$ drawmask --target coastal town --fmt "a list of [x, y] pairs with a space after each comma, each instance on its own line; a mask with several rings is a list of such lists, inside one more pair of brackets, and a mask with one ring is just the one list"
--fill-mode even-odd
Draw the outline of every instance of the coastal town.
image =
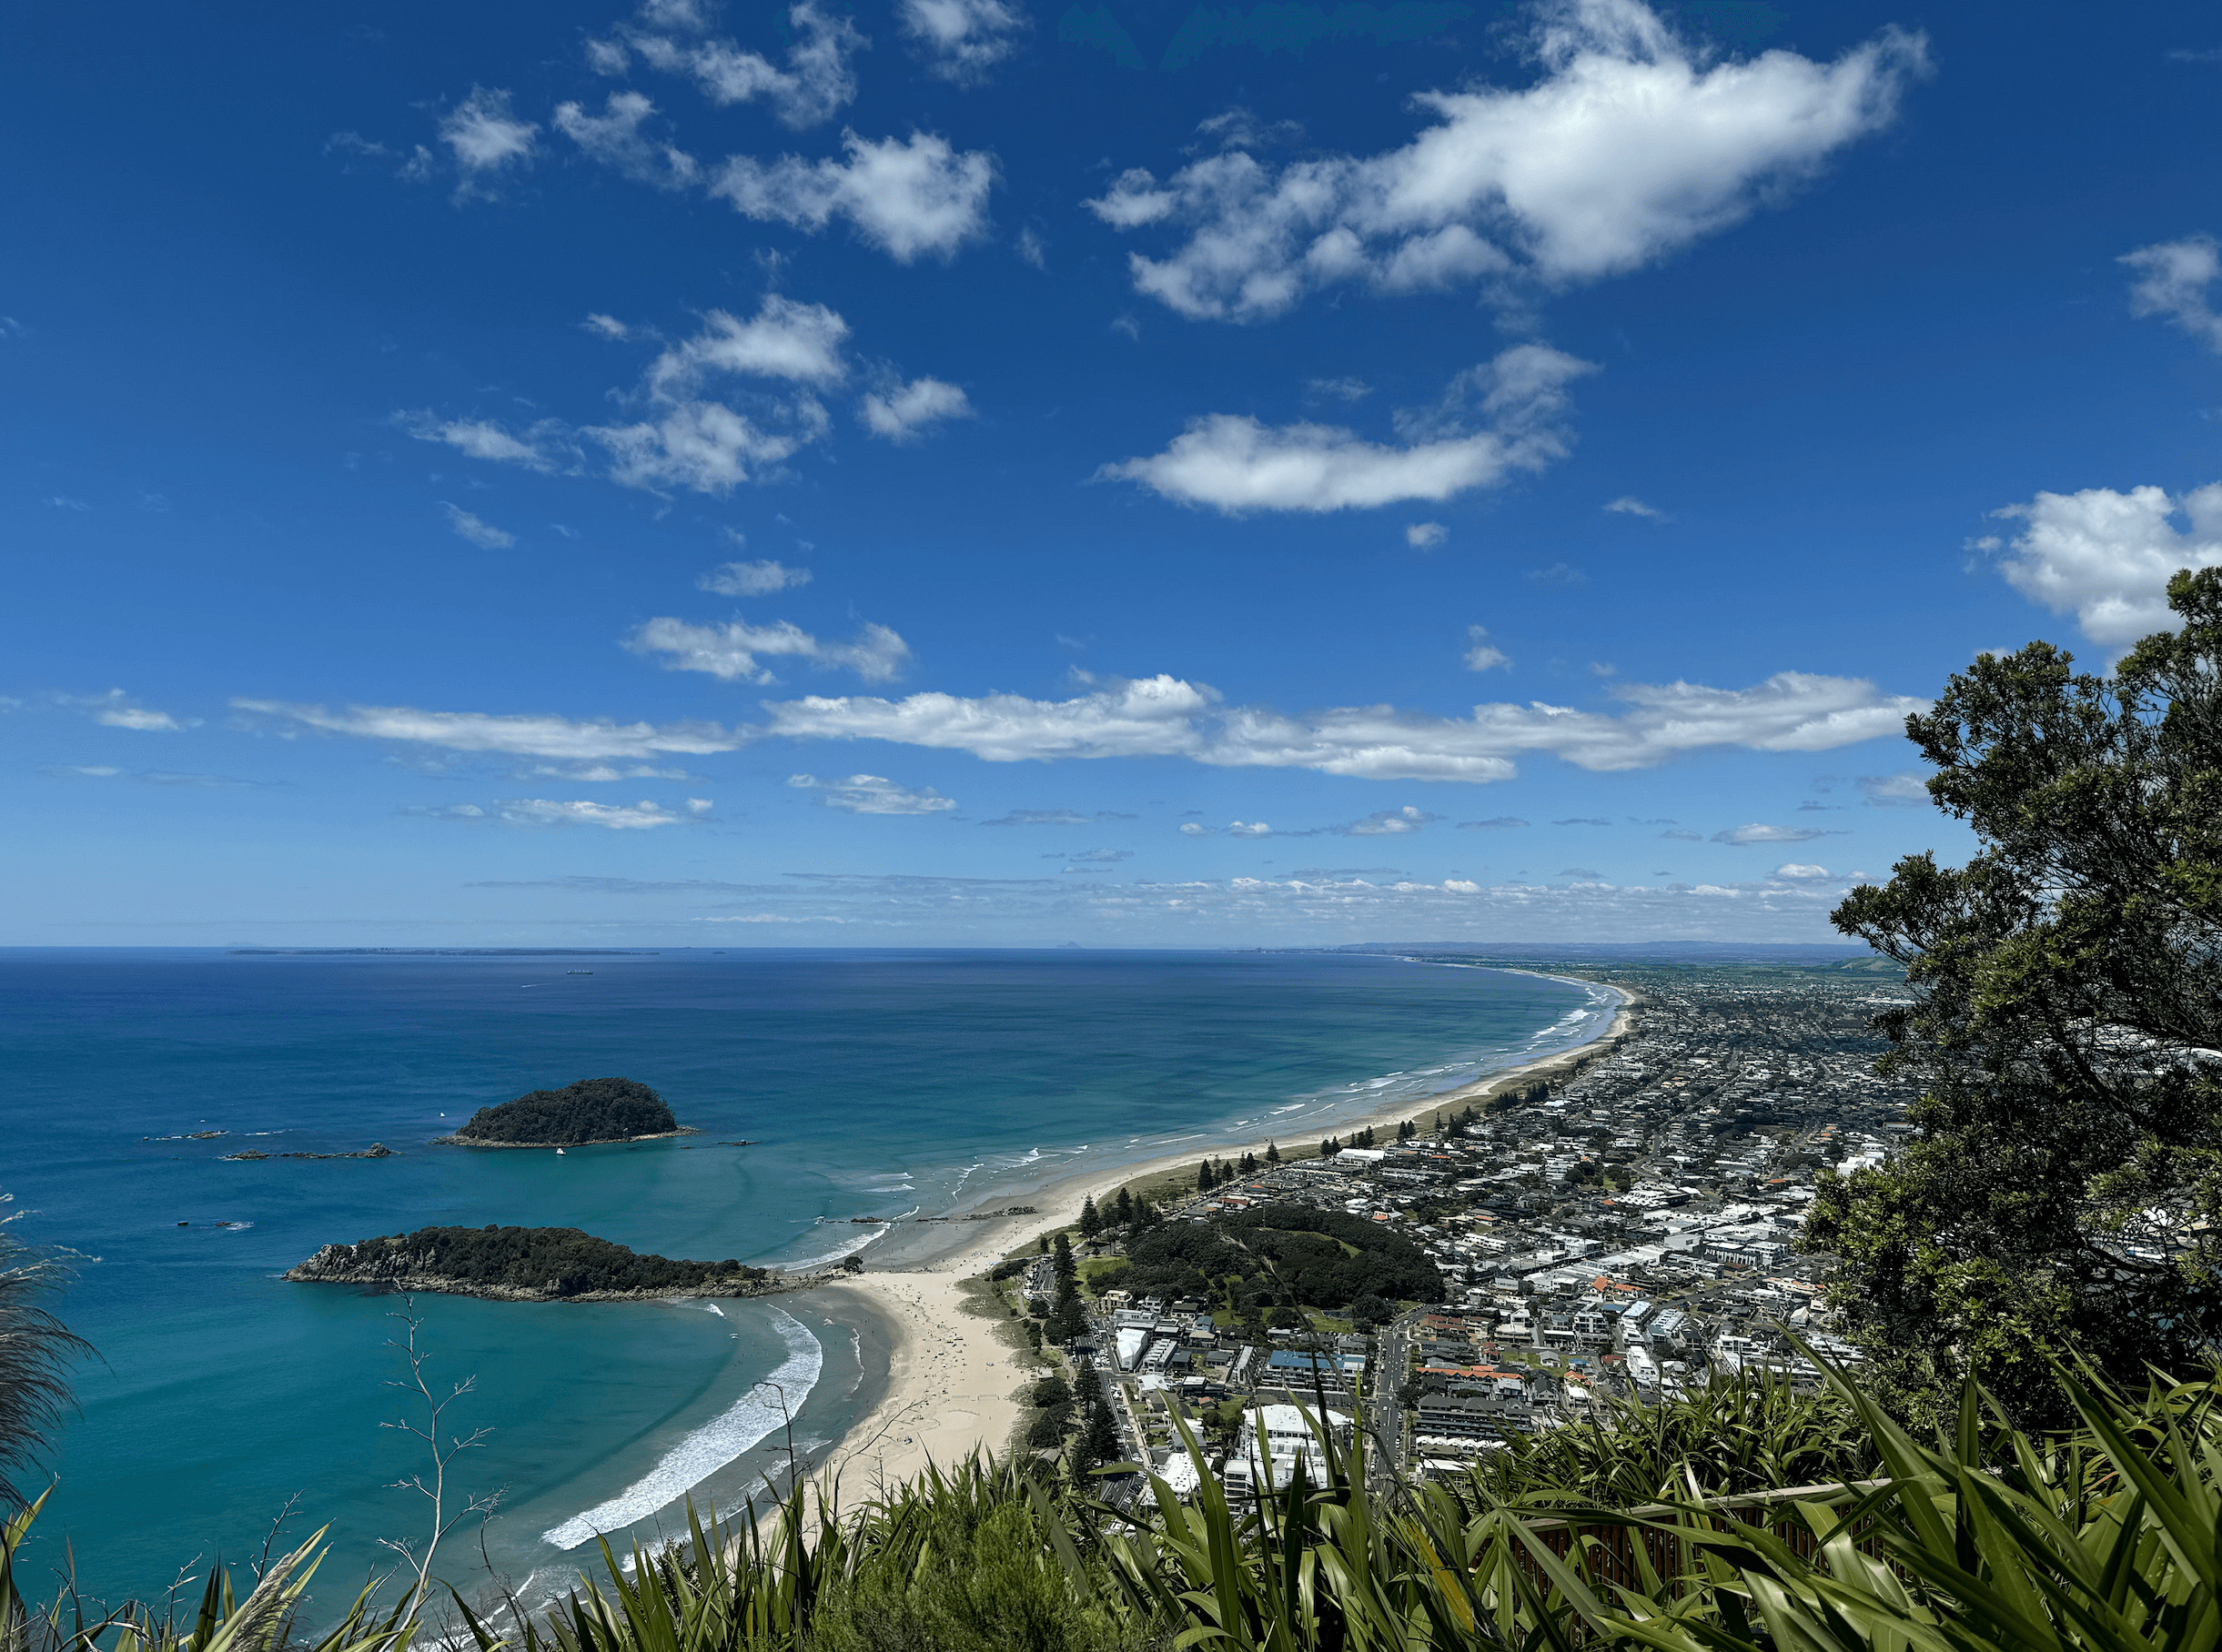
[[[998, 1270], [1014, 1306], [1036, 1317], [1117, 1425], [1093, 1455], [1146, 1464], [1177, 1491], [1192, 1487], [1195, 1472], [1172, 1417], [1189, 1417], [1230, 1496], [1284, 1482], [1300, 1459], [1320, 1477], [1316, 1419], [1343, 1440], [1363, 1426], [1375, 1476], [1411, 1480], [1458, 1476], [1515, 1437], [1588, 1418], [1610, 1399], [1666, 1400], [1745, 1371], [1810, 1385], [1820, 1375], [1799, 1345], [1837, 1363], [1857, 1363], [1858, 1351], [1834, 1335], [1823, 1292], [1831, 1260], [1797, 1245], [1818, 1173], [1880, 1163], [1906, 1134], [1910, 1086], [1874, 1072], [1884, 1043], [1869, 1023], [1904, 994], [1895, 972], [1662, 966], [1611, 974], [1638, 1004], [1624, 1034], [1550, 1077], [1350, 1139], [1203, 1168], [1197, 1185], [1137, 1216], [1088, 1209], [1080, 1231]], [[1307, 1273], [1296, 1234], [1348, 1253], [1348, 1266], [1434, 1286], [1325, 1301], [1348, 1286]], [[1054, 1448], [1062, 1421], [1057, 1382], [1027, 1443]]]

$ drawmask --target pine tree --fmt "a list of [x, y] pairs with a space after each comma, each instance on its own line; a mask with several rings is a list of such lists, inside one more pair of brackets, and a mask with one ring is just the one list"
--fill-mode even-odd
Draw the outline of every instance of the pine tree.
[[1089, 1196], [1084, 1202], [1078, 1223], [1079, 1230], [1085, 1238], [1093, 1239], [1101, 1233], [1104, 1224], [1093, 1197]]
[[1109, 1405], [1100, 1401], [1091, 1408], [1080, 1447], [1083, 1466], [1096, 1466], [1116, 1460], [1121, 1456], [1119, 1435]]
[[1082, 1404], [1096, 1404], [1103, 1398], [1103, 1385], [1099, 1371], [1092, 1359], [1083, 1359], [1076, 1362], [1077, 1367], [1073, 1383], [1074, 1397]]
[[1197, 1193], [1203, 1193], [1210, 1191], [1214, 1185], [1214, 1180], [1210, 1162], [1207, 1160], [1199, 1163], [1196, 1183]]
[[1119, 1225], [1128, 1225], [1134, 1221], [1135, 1203], [1128, 1189], [1123, 1186], [1118, 1191], [1113, 1207], [1115, 1223]]
[[1281, 1156], [1276, 1144], [1269, 1140], [1267, 1150], [1266, 1158], [1268, 1164], [1278, 1164], [1281, 1161]]
[[1134, 1223], [1136, 1228], [1146, 1230], [1156, 1225], [1161, 1219], [1160, 1213], [1155, 1204], [1146, 1200], [1137, 1200], [1135, 1204]]
[[1322, 1141], [1319, 1151], [1319, 1156], [1324, 1159], [1332, 1157], [1340, 1151], [1340, 1144], [1336, 1138], [1329, 1136]]
[[1077, 1277], [1077, 1269], [1069, 1241], [1064, 1233], [1060, 1232], [1055, 1236], [1054, 1244], [1054, 1269], [1061, 1293], [1070, 1288]]

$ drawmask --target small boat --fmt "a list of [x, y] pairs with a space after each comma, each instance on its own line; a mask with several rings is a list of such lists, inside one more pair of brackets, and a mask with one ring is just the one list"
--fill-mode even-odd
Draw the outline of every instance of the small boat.
[[558, 1156], [565, 1156], [565, 1149], [560, 1146], [555, 1150]]
[[577, 975], [591, 976], [595, 972], [591, 970], [574, 970], [566, 971], [567, 975]]

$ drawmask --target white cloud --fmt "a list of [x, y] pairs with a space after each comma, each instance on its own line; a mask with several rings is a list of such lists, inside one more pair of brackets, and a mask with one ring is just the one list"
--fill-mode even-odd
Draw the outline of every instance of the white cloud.
[[1493, 830], [1524, 828], [1530, 824], [1528, 821], [1515, 817], [1503, 816], [1482, 820], [1458, 822], [1457, 830]]
[[808, 584], [813, 577], [811, 569], [788, 567], [776, 560], [732, 561], [708, 571], [698, 578], [697, 586], [703, 590], [728, 596], [760, 596]]
[[933, 73], [959, 84], [977, 84], [994, 65], [1007, 57], [1015, 47], [1017, 37], [1030, 24], [1023, 13], [1001, 0], [900, 0], [898, 10], [904, 32], [916, 43]]
[[1664, 512], [1632, 496], [1623, 496], [1609, 502], [1601, 508], [1607, 512], [1635, 516], [1661, 523], [1670, 519]]
[[1102, 810], [1091, 815], [1066, 808], [1049, 810], [1029, 809], [1014, 809], [999, 818], [980, 822], [983, 826], [1002, 827], [1029, 825], [1070, 826], [1134, 820], [1134, 815]]
[[557, 105], [550, 122], [591, 157], [631, 177], [661, 188], [678, 189], [691, 186], [700, 180], [700, 166], [693, 157], [672, 145], [651, 140], [641, 134], [641, 124], [655, 114], [655, 105], [641, 93], [628, 91], [609, 95], [601, 116], [589, 115], [582, 105], [572, 100]]
[[512, 823], [547, 825], [590, 825], [612, 830], [643, 830], [681, 822], [686, 817], [646, 800], [631, 805], [613, 805], [587, 801], [561, 801], [537, 799], [507, 800], [497, 805], [502, 819]]
[[2222, 318], [2208, 307], [2207, 291], [2222, 270], [2222, 259], [2213, 237], [2201, 235], [2137, 249], [2117, 260], [2138, 274], [2129, 294], [2132, 316], [2161, 315], [2211, 348], [2222, 351]]
[[823, 780], [803, 772], [789, 777], [789, 787], [814, 791], [821, 805], [859, 814], [921, 815], [948, 811], [957, 807], [955, 801], [942, 795], [930, 787], [912, 791], [883, 777], [859, 773], [842, 780]]
[[1211, 835], [1216, 830], [1194, 821], [1187, 821], [1181, 824], [1177, 829], [1182, 834], [1194, 836]]
[[1489, 634], [1484, 627], [1474, 625], [1468, 628], [1470, 646], [1464, 656], [1464, 663], [1469, 670], [1479, 671], [1498, 668], [1510, 669], [1512, 663], [1510, 658], [1489, 641]]
[[786, 156], [770, 165], [747, 156], [730, 157], [710, 187], [748, 217], [787, 222], [816, 234], [837, 217], [848, 219], [868, 241], [906, 264], [927, 253], [947, 257], [985, 229], [987, 198], [996, 173], [994, 158], [985, 152], [958, 153], [940, 136], [915, 132], [908, 141], [888, 138], [874, 144], [849, 131], [843, 138], [847, 162]]
[[884, 392], [868, 393], [862, 403], [861, 418], [873, 433], [899, 443], [911, 441], [924, 430], [946, 419], [972, 417], [973, 410], [963, 388], [931, 378], [921, 378], [907, 384], [898, 383]]
[[451, 529], [460, 537], [484, 549], [507, 549], [515, 543], [514, 535], [486, 521], [475, 514], [447, 501], [440, 501]]
[[1735, 846], [1809, 841], [1827, 834], [1815, 829], [1788, 828], [1755, 822], [1715, 832], [1712, 841]]
[[1904, 717], [1926, 702], [1881, 694], [1867, 680], [1783, 671], [1747, 690], [1721, 690], [1684, 682], [1619, 685], [1611, 693], [1628, 708], [1616, 716], [1537, 702], [1477, 705], [1470, 718], [1444, 718], [1383, 706], [1337, 708], [1294, 718], [1260, 707], [1222, 709], [1216, 690], [1167, 675], [1106, 684], [1066, 700], [1043, 700], [1005, 693], [967, 698], [930, 691], [894, 700], [867, 697], [813, 697], [767, 704], [767, 733], [799, 739], [874, 739], [935, 749], [964, 750], [990, 761], [1176, 755], [1211, 766], [1299, 768], [1369, 779], [1487, 781], [1514, 778], [1520, 753], [1541, 751], [1595, 772], [1652, 767], [1680, 752], [1727, 745], [1763, 750], [1820, 750], [1900, 731]]
[[664, 351], [649, 369], [648, 385], [652, 394], [666, 399], [680, 400], [712, 372], [786, 379], [822, 387], [839, 382], [849, 371], [842, 349], [851, 329], [842, 316], [824, 305], [802, 303], [771, 293], [763, 299], [756, 316], [745, 322], [721, 309], [708, 312], [702, 332]]
[[534, 150], [537, 124], [516, 119], [510, 113], [508, 91], [474, 86], [469, 96], [441, 119], [438, 136], [449, 146], [464, 177], [459, 196], [481, 192], [480, 181], [530, 160]]
[[460, 751], [504, 753], [556, 760], [644, 759], [665, 753], [698, 755], [734, 750], [751, 737], [746, 730], [727, 730], [716, 723], [689, 722], [660, 727], [643, 722], [621, 724], [607, 720], [578, 721], [547, 714], [500, 714], [434, 711], [407, 707], [349, 706], [337, 712], [320, 705], [239, 698], [229, 704], [247, 716], [278, 720], [280, 732], [292, 732], [288, 725], [326, 733], [431, 745]]
[[[2154, 631], [2175, 629], [2175, 617], [2166, 607], [2166, 582], [2177, 569], [2222, 566], [2222, 483], [2216, 482], [2173, 499], [2159, 487], [2086, 489], [2071, 495], [2041, 492], [2028, 504], [2007, 507], [1994, 513], [2025, 524], [1999, 570], [2023, 595], [2057, 613], [2074, 613], [2086, 637], [2103, 646], [2126, 646]], [[1976, 549], [1994, 549], [1995, 540], [1985, 540]]]
[[1357, 402], [1371, 393], [1372, 387], [1363, 379], [1351, 376], [1335, 378], [1317, 378], [1306, 380], [1307, 392], [1315, 398], [1337, 399], [1346, 402]]
[[[1409, 445], [1389, 446], [1366, 441], [1347, 429], [1308, 423], [1272, 428], [1247, 415], [1213, 414], [1197, 419], [1160, 454], [1102, 466], [1097, 478], [1135, 480], [1179, 503], [1209, 506], [1230, 514], [1263, 509], [1322, 511], [1373, 508], [1415, 499], [1439, 502], [1473, 489], [1501, 484], [1517, 472], [1537, 470], [1567, 453], [1570, 443], [1562, 425], [1569, 380], [1597, 369], [1572, 357], [1540, 345], [1520, 345], [1455, 378], [1439, 408], [1401, 414], [1397, 422]], [[1468, 402], [1477, 401], [1481, 428], [1469, 430]]]
[[819, 668], [837, 667], [851, 670], [866, 681], [886, 681], [901, 675], [911, 660], [911, 650], [899, 635], [885, 626], [867, 623], [850, 642], [824, 642], [785, 620], [764, 626], [752, 626], [738, 619], [722, 626], [697, 626], [672, 618], [654, 618], [639, 626], [625, 640], [625, 646], [640, 653], [664, 655], [665, 669], [704, 672], [726, 681], [768, 683], [777, 680], [758, 658], [763, 656], [799, 658]]
[[1773, 875], [1778, 878], [1796, 881], [1816, 881], [1829, 879], [1831, 875], [1826, 868], [1816, 864], [1793, 862], [1786, 862], [1776, 868]]
[[1340, 836], [1402, 835], [1418, 831], [1426, 824], [1443, 818], [1408, 804], [1400, 809], [1378, 811], [1360, 821], [1337, 830]]
[[722, 498], [741, 483], [777, 477], [783, 461], [823, 434], [829, 422], [822, 406], [806, 395], [776, 409], [787, 428], [770, 430], [722, 402], [704, 399], [682, 402], [657, 418], [615, 427], [588, 427], [581, 432], [610, 450], [611, 480], [653, 492], [675, 486]]
[[1913, 770], [1884, 776], [1862, 776], [1856, 778], [1856, 784], [1869, 804], [1876, 806], [1915, 806], [1927, 804], [1932, 801], [1924, 776]]
[[173, 732], [198, 726], [198, 719], [180, 719], [170, 713], [139, 706], [120, 687], [97, 695], [48, 694], [50, 701], [86, 712], [96, 724], [136, 731]]
[[629, 45], [657, 70], [691, 76], [712, 103], [725, 106], [763, 99], [783, 123], [797, 129], [823, 122], [856, 96], [856, 79], [850, 61], [854, 52], [870, 45], [847, 18], [827, 15], [810, 0], [802, 0], [788, 15], [798, 37], [787, 54], [788, 67], [783, 71], [760, 54], [741, 49], [732, 41], [713, 40], [689, 46], [662, 35], [639, 34], [629, 36]]
[[1228, 835], [1246, 838], [1261, 838], [1274, 835], [1274, 829], [1262, 820], [1253, 822], [1231, 821], [1227, 829]]
[[1431, 549], [1444, 542], [1448, 536], [1447, 528], [1439, 522], [1429, 521], [1409, 525], [1404, 532], [1409, 546], [1420, 549]]
[[520, 435], [493, 421], [479, 419], [442, 420], [428, 411], [396, 416], [396, 423], [415, 439], [447, 444], [470, 458], [494, 462], [517, 464], [545, 474], [556, 470], [576, 456], [568, 433], [559, 420], [541, 420]]
[[520, 778], [550, 778], [583, 783], [610, 783], [643, 779], [682, 781], [694, 778], [685, 769], [639, 762], [621, 766], [601, 761], [577, 761], [558, 763], [538, 763], [520, 772]]
[[1823, 65], [1788, 51], [1708, 63], [1638, 0], [1565, 0], [1544, 7], [1531, 45], [1542, 76], [1527, 89], [1420, 93], [1412, 102], [1437, 122], [1403, 147], [1370, 156], [1333, 156], [1273, 167], [1237, 149], [1195, 162], [1161, 184], [1146, 170], [1129, 170], [1089, 206], [1117, 229], [1168, 223], [1187, 232], [1187, 241], [1164, 260], [1130, 257], [1134, 285], [1188, 317], [1254, 320], [1282, 313], [1315, 287], [1358, 279], [1388, 292], [1441, 287], [1519, 272], [1560, 284], [1633, 269], [1729, 226], [1813, 173], [1843, 146], [1891, 123], [1904, 86], [1926, 68], [1924, 42], [1892, 29]]
[[581, 324], [584, 328], [601, 337], [613, 341], [622, 341], [631, 337], [632, 329], [616, 317], [603, 313], [590, 313]]

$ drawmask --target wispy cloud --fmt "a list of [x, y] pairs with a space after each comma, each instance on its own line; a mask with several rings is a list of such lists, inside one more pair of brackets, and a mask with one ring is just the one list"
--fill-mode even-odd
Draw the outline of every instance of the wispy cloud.
[[1061, 808], [1051, 810], [1015, 809], [996, 819], [980, 821], [985, 826], [1075, 826], [1128, 821], [1138, 818], [1131, 814], [1106, 811], [1086, 813], [1069, 809]]
[[899, 0], [898, 15], [902, 27], [934, 75], [960, 85], [977, 85], [1015, 50], [1019, 37], [1031, 25], [1024, 13], [1003, 0]]
[[722, 680], [763, 684], [778, 680], [762, 661], [765, 658], [792, 658], [821, 669], [844, 668], [867, 681], [885, 681], [900, 676], [911, 662], [911, 650], [899, 635], [885, 626], [869, 622], [848, 642], [823, 641], [785, 620], [754, 627], [739, 619], [722, 626], [693, 625], [674, 618], [654, 618], [643, 623], [625, 639], [625, 647], [638, 653], [659, 656], [667, 670], [704, 672]]
[[905, 265], [927, 256], [946, 257], [986, 231], [988, 197], [996, 177], [995, 161], [985, 152], [959, 152], [937, 134], [914, 133], [909, 139], [866, 140], [853, 132], [843, 135], [844, 160], [785, 156], [769, 164], [749, 156], [731, 156], [712, 178], [709, 190], [751, 219], [785, 222], [809, 233], [821, 232], [837, 217], [848, 221], [864, 240]]
[[171, 713], [142, 706], [119, 687], [99, 694], [77, 695], [57, 692], [45, 696], [53, 703], [83, 712], [101, 726], [146, 732], [175, 732], [198, 726], [200, 719], [180, 718]]
[[1737, 846], [1808, 841], [1828, 834], [1818, 829], [1787, 827], [1754, 822], [1714, 832], [1712, 841]]
[[2222, 270], [2222, 255], [2213, 236], [2199, 235], [2139, 248], [2117, 260], [2136, 274], [2129, 298], [2131, 313], [2136, 317], [2160, 316], [2214, 350], [2222, 350], [2222, 318], [2208, 305], [2207, 291]]
[[511, 112], [510, 92], [474, 86], [470, 95], [445, 116], [439, 126], [439, 139], [449, 147], [460, 178], [455, 196], [459, 201], [490, 195], [492, 181], [506, 173], [526, 167], [535, 154], [537, 124], [517, 118]]
[[1468, 627], [1469, 646], [1463, 657], [1467, 670], [1477, 671], [1500, 668], [1509, 670], [1513, 662], [1504, 652], [1490, 642], [1488, 630], [1479, 625]]
[[822, 780], [806, 772], [792, 775], [786, 784], [794, 789], [813, 791], [821, 805], [857, 814], [919, 815], [946, 812], [958, 807], [955, 801], [940, 794], [932, 788], [908, 789], [883, 777], [859, 773], [838, 780]]
[[505, 549], [515, 545], [514, 535], [485, 520], [475, 514], [450, 502], [440, 501], [453, 532], [466, 540], [485, 549]]
[[239, 697], [229, 703], [253, 725], [283, 735], [316, 732], [433, 746], [464, 752], [495, 752], [554, 760], [644, 759], [664, 754], [702, 755], [736, 750], [751, 737], [747, 730], [728, 730], [712, 722], [689, 722], [658, 726], [644, 722], [622, 724], [608, 720], [574, 720], [550, 714], [503, 714], [429, 710], [407, 707], [351, 705], [336, 711], [320, 705]]
[[699, 589], [718, 594], [739, 597], [766, 595], [809, 583], [813, 577], [811, 569], [788, 567], [776, 560], [732, 561], [703, 573], [696, 581]]
[[965, 392], [961, 388], [932, 378], [921, 378], [906, 384], [896, 382], [864, 397], [859, 416], [872, 433], [898, 443], [911, 442], [937, 424], [974, 416]]
[[1670, 519], [1664, 512], [1632, 496], [1623, 496], [1609, 502], [1602, 509], [1608, 512], [1634, 516], [1659, 522], [1664, 522]]

